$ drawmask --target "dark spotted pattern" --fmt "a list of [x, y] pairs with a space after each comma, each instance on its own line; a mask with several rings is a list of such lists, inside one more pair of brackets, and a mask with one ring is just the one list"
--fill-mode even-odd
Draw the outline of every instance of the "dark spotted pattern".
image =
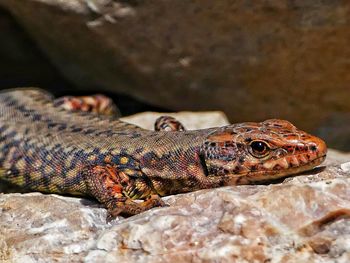
[[[87, 112], [68, 111], [59, 100], [54, 102], [52, 96], [38, 89], [17, 89], [0, 93], [0, 179], [33, 190], [52, 193], [62, 193], [93, 196], [106, 206], [111, 216], [115, 216], [120, 213], [127, 214], [136, 214], [155, 206], [163, 205], [159, 196], [230, 184], [249, 183], [288, 175], [311, 168], [322, 161], [326, 153], [326, 147], [323, 141], [297, 129], [287, 121], [277, 120], [270, 120], [260, 123], [244, 123], [197, 131], [179, 131], [184, 129], [180, 123], [173, 119], [165, 118], [157, 124], [161, 131], [149, 131], [127, 123], [119, 121], [116, 117]], [[267, 155], [262, 158], [252, 155], [251, 143], [257, 140], [262, 141], [268, 145]], [[136, 203], [131, 199], [144, 199], [144, 203]], [[170, 125], [172, 132], [163, 131]]]

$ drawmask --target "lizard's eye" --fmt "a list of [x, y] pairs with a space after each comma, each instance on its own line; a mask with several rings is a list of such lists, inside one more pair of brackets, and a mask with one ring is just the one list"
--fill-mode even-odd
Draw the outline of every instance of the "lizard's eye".
[[269, 152], [270, 148], [269, 148], [268, 144], [262, 141], [251, 141], [249, 150], [250, 152], [254, 157], [261, 158], [265, 157]]

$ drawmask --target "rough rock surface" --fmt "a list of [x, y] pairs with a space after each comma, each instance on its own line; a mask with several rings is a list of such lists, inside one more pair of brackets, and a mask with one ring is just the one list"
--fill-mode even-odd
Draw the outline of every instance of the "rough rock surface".
[[265, 1], [195, 0], [181, 1], [163, 0], [134, 1], [90, 0], [0, 0], [0, 6], [9, 11], [26, 30], [51, 60], [69, 80], [83, 88], [98, 87], [102, 90], [127, 93], [150, 103], [174, 110], [193, 109], [216, 109], [225, 111], [232, 122], [251, 120], [260, 120], [272, 117], [288, 119], [302, 128], [310, 131], [323, 125], [326, 118], [336, 118], [341, 112], [350, 111], [350, 99], [348, 95], [350, 47], [347, 42], [350, 37], [350, 1], [321, 1], [317, 0], [301, 1], [275, 0]]
[[336, 150], [332, 149], [328, 149], [327, 159], [325, 160], [324, 165], [339, 165], [343, 163], [346, 163], [350, 161], [350, 153], [348, 152], [343, 152]]
[[223, 112], [217, 111], [213, 111], [209, 112], [188, 112], [168, 113], [146, 112], [133, 115], [125, 117], [120, 119], [122, 120], [137, 125], [145, 129], [154, 130], [154, 123], [158, 117], [166, 115], [174, 117], [182, 123], [186, 129], [193, 130], [198, 129], [202, 129], [221, 126], [227, 125], [229, 124], [228, 120], [226, 116]]
[[338, 166], [328, 168], [320, 172], [293, 178], [281, 184], [262, 186], [250, 186], [228, 187], [211, 190], [206, 190], [163, 198], [171, 207], [154, 209], [139, 215], [126, 219], [120, 218], [107, 225], [104, 221], [107, 212], [96, 204], [81, 199], [34, 193], [26, 194], [0, 194], [0, 259], [6, 262], [73, 262], [83, 261], [88, 262], [200, 262], [204, 261], [231, 262], [296, 262], [350, 262], [350, 191], [350, 162], [342, 169]]
[[[157, 208], [127, 219], [120, 217], [110, 223], [105, 223], [106, 210], [96, 203], [85, 199], [35, 193], [19, 194], [0, 194], [0, 262], [166, 262], [345, 262], [350, 262], [350, 162], [342, 163], [345, 159], [350, 160], [348, 155], [344, 155], [339, 152], [331, 151], [327, 167], [322, 167], [299, 176], [286, 179], [280, 184], [226, 187], [167, 197], [163, 200], [171, 206], [163, 208]], [[149, 112], [144, 119], [141, 115], [126, 120], [136, 119], [147, 122]], [[188, 128], [201, 128], [203, 124], [197, 123], [196, 127]], [[218, 118], [220, 124], [226, 120]], [[207, 112], [203, 120], [209, 116]]]

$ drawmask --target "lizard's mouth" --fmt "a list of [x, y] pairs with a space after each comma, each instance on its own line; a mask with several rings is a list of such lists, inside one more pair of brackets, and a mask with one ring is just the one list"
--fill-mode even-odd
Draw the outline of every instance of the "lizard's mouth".
[[[264, 182], [273, 180], [301, 173], [307, 171], [311, 170], [320, 164], [325, 160], [326, 156], [327, 155], [323, 155], [305, 163], [295, 167], [290, 167], [286, 169], [282, 169], [254, 171], [250, 171], [246, 173], [237, 175], [237, 174], [229, 181], [228, 185], [247, 184], [252, 184], [260, 182]], [[285, 158], [281, 158], [280, 160], [276, 160], [277, 164], [286, 162]]]
[[268, 180], [273, 179], [275, 179], [286, 176], [293, 175], [306, 171], [310, 170], [322, 163], [325, 159], [327, 155], [324, 155], [306, 163], [295, 167], [291, 167], [287, 169], [283, 170], [276, 170], [256, 172], [251, 172], [246, 174], [250, 181], [255, 181], [266, 180], [268, 177]]

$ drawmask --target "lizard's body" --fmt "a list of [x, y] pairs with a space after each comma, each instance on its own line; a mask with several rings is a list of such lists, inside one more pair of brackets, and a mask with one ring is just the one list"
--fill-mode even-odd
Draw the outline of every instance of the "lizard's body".
[[[29, 89], [19, 89], [0, 93], [0, 179], [34, 190], [45, 192], [93, 196], [103, 203], [114, 214], [121, 212], [128, 214], [135, 214], [160, 204], [158, 199], [150, 199], [142, 204], [135, 203], [130, 199], [145, 199], [155, 195], [161, 196], [230, 184], [246, 183], [280, 177], [311, 168], [322, 161], [326, 153], [324, 141], [298, 130], [288, 122], [278, 121], [264, 124], [260, 123], [246, 123], [217, 128], [192, 131], [149, 131], [120, 121], [116, 118], [83, 112], [71, 112], [55, 105], [50, 95], [39, 90]], [[274, 155], [269, 157], [249, 155], [254, 140], [263, 141], [269, 140], [267, 144]]]

